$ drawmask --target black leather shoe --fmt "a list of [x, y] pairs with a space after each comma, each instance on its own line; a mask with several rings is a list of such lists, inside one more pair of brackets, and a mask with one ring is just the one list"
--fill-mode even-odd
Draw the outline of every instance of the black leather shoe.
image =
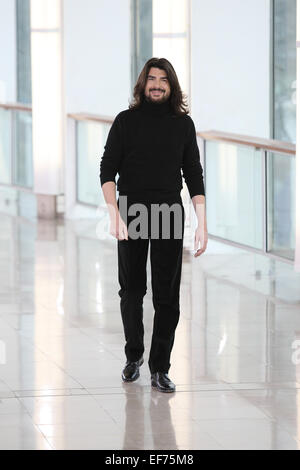
[[144, 360], [142, 356], [138, 361], [133, 362], [127, 361], [122, 373], [122, 377], [123, 381], [128, 382], [132, 382], [138, 379], [140, 375], [139, 371], [139, 367], [143, 364]]
[[167, 373], [157, 372], [152, 374], [151, 375], [151, 386], [155, 388], [162, 392], [175, 392], [176, 388], [175, 384], [170, 380]]

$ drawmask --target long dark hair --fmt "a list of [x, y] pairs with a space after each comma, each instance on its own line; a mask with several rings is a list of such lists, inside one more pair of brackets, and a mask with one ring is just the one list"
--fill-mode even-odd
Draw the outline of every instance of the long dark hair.
[[144, 92], [149, 72], [151, 67], [155, 67], [163, 70], [166, 72], [169, 82], [171, 90], [169, 100], [170, 98], [171, 107], [175, 115], [179, 116], [190, 113], [189, 112], [186, 95], [182, 92], [177, 75], [171, 63], [166, 58], [157, 58], [153, 57], [146, 62], [138, 78], [134, 89], [132, 102], [128, 105], [130, 110], [138, 109], [145, 98]]

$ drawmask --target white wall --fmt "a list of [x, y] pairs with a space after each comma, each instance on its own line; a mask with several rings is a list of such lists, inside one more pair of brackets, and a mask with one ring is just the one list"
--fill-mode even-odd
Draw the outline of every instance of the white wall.
[[0, 102], [16, 102], [16, 29], [15, 6], [15, 0], [0, 0]]
[[130, 97], [130, 0], [64, 0], [64, 37], [66, 112], [85, 112], [102, 115], [113, 116], [122, 110], [128, 108], [128, 101]]
[[270, 138], [270, 120], [269, 116], [270, 100], [270, 61], [269, 57], [270, 37], [270, 0], [191, 0], [191, 87], [192, 117], [194, 118], [197, 130], [207, 130], [211, 129]]

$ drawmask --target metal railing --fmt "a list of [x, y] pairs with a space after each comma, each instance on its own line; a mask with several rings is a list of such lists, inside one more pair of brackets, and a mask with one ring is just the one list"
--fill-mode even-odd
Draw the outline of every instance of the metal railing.
[[295, 252], [295, 164], [296, 146], [291, 143], [211, 130], [197, 133], [198, 137], [204, 140], [204, 165], [206, 196], [206, 204], [209, 236], [224, 242], [243, 247], [291, 262], [294, 260]]
[[[295, 242], [295, 173], [294, 169], [296, 148], [294, 144], [249, 136], [211, 130], [197, 133], [197, 137], [202, 140], [204, 152], [203, 164], [206, 195], [206, 207], [209, 236], [221, 241], [291, 262], [294, 258]], [[99, 163], [110, 127], [113, 121], [111, 117], [80, 113], [67, 115], [75, 122], [76, 146], [76, 186], [77, 202], [95, 207], [103, 203], [103, 197], [99, 188]]]

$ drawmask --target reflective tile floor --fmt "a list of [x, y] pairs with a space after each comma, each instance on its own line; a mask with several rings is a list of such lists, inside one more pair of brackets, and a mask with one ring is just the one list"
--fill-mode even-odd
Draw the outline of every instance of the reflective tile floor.
[[169, 374], [177, 386], [176, 394], [163, 394], [151, 389], [147, 364], [153, 317], [150, 277], [150, 266], [148, 262], [148, 288], [144, 304], [145, 340], [145, 360], [139, 380], [132, 384], [122, 384], [121, 373], [125, 360], [123, 351], [124, 343], [118, 298], [116, 240], [98, 240], [96, 234], [96, 222], [92, 220], [72, 222], [39, 222], [2, 215], [0, 237], [0, 449], [277, 449], [300, 449], [300, 274], [295, 273], [291, 265], [210, 240], [206, 252], [196, 259], [185, 249], [181, 288], [181, 316], [176, 335]]

